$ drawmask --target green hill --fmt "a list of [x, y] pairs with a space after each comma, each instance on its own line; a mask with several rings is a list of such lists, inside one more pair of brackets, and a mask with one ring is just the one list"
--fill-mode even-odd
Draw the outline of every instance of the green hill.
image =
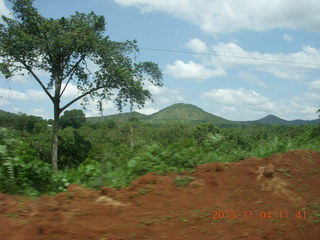
[[243, 123], [245, 125], [258, 124], [267, 125], [271, 125], [275, 124], [280, 125], [293, 125], [297, 126], [308, 125], [316, 125], [320, 123], [320, 119], [310, 120], [298, 120], [300, 119], [288, 121], [274, 115], [267, 115], [267, 116], [258, 120], [254, 121], [239, 122], [239, 123]]
[[166, 122], [170, 122], [175, 121], [187, 123], [195, 123], [193, 124], [211, 122], [219, 125], [228, 124], [226, 125], [232, 124], [232, 121], [227, 120], [222, 118], [206, 112], [200, 108], [194, 105], [188, 104], [178, 103], [165, 108], [154, 114], [150, 115], [146, 122], [152, 124], [156, 124], [158, 125]]
[[128, 121], [137, 120], [144, 123], [148, 123], [152, 125], [160, 125], [169, 122], [179, 122], [196, 124], [201, 123], [211, 122], [218, 125], [235, 125], [233, 122], [214, 115], [206, 112], [200, 108], [196, 106], [189, 104], [177, 103], [179, 104], [174, 104], [168, 107], [163, 109], [158, 112], [151, 115], [146, 115], [136, 112], [115, 114], [101, 117], [90, 117], [86, 119], [90, 122], [94, 122], [107, 120]]
[[194, 105], [190, 104], [178, 103], [167, 107], [155, 113], [150, 115], [146, 115], [136, 112], [115, 114], [101, 117], [90, 117], [86, 119], [90, 122], [94, 122], [107, 120], [128, 121], [135, 121], [137, 120], [144, 123], [148, 123], [152, 125], [161, 125], [168, 122], [179, 122], [195, 124], [212, 122], [217, 125], [224, 126], [250, 125], [255, 124], [270, 125], [274, 124], [283, 125], [316, 125], [320, 123], [320, 119], [312, 120], [296, 120], [288, 121], [278, 117], [274, 115], [269, 115], [265, 117], [258, 120], [252, 121], [231, 121], [214, 115], [209, 113]]
[[256, 121], [258, 123], [265, 125], [273, 124], [284, 125], [288, 125], [288, 121], [285, 120], [274, 115], [269, 115], [265, 117]]

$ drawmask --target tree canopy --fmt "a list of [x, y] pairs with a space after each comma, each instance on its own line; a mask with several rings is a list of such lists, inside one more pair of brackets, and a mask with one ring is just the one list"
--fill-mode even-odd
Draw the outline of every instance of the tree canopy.
[[61, 127], [65, 128], [66, 127], [80, 128], [84, 123], [86, 120], [85, 115], [82, 110], [72, 109], [74, 110], [66, 110], [63, 115], [62, 115], [60, 120], [61, 126]]
[[[103, 111], [103, 103], [105, 99], [113, 101], [120, 112], [124, 106], [129, 104], [132, 109], [135, 103], [139, 107], [143, 106], [146, 100], [152, 99], [150, 91], [144, 88], [144, 83], [148, 81], [157, 86], [162, 86], [162, 74], [157, 64], [150, 62], [140, 62], [136, 61], [139, 49], [135, 40], [122, 42], [112, 41], [105, 33], [105, 20], [103, 16], [99, 16], [92, 12], [86, 14], [77, 12], [73, 15], [56, 19], [43, 17], [33, 5], [34, 0], [8, 0], [13, 3], [12, 11], [14, 19], [2, 16], [4, 24], [0, 24], [0, 71], [8, 78], [18, 74], [29, 74], [36, 80], [53, 103], [54, 115], [52, 160], [53, 168], [57, 170], [57, 155], [59, 120], [60, 114], [71, 105], [81, 99], [85, 107], [91, 97], [96, 100], [98, 109]], [[67, 87], [71, 83], [75, 85], [79, 91], [79, 95], [61, 107], [61, 101]], [[43, 79], [37, 74], [39, 70], [49, 72], [50, 79]]]

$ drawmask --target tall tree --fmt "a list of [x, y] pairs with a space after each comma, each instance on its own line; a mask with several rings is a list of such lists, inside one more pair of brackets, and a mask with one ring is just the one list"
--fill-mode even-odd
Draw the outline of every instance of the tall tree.
[[[61, 113], [71, 105], [82, 98], [84, 106], [90, 99], [98, 99], [97, 106], [101, 112], [104, 98], [110, 100], [113, 95], [115, 105], [120, 112], [127, 103], [132, 108], [135, 104], [139, 107], [143, 106], [146, 100], [152, 99], [150, 92], [143, 87], [145, 80], [157, 86], [162, 86], [162, 74], [157, 64], [150, 62], [137, 62], [136, 57], [138, 50], [136, 41], [115, 42], [104, 35], [106, 22], [103, 16], [98, 16], [94, 13], [85, 14], [77, 12], [67, 18], [63, 17], [58, 19], [44, 18], [33, 5], [34, 0], [10, 0], [13, 4], [12, 9], [15, 19], [2, 16], [4, 23], [0, 25], [0, 71], [8, 78], [26, 72], [32, 76], [39, 84], [43, 90], [53, 103], [54, 115], [52, 142], [52, 166], [54, 170], [58, 169], [57, 161], [59, 120]], [[66, 89], [70, 83], [75, 84], [80, 93], [74, 99], [62, 106], [61, 101]], [[36, 70], [43, 70], [50, 73], [50, 79], [41, 79]]]
[[82, 110], [72, 109], [74, 110], [66, 110], [64, 113], [60, 118], [60, 123], [61, 127], [65, 128], [70, 126], [74, 128], [79, 128], [83, 125], [86, 120], [85, 115]]

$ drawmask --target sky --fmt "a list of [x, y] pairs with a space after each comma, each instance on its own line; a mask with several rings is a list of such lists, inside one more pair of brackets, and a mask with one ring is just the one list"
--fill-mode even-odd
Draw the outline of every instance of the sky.
[[[92, 11], [105, 17], [107, 24], [105, 34], [115, 41], [137, 40], [140, 50], [139, 61], [152, 61], [158, 64], [163, 73], [163, 88], [146, 85], [155, 99], [154, 103], [148, 101], [142, 109], [135, 108], [134, 110], [144, 114], [151, 114], [175, 103], [186, 103], [195, 105], [212, 114], [231, 120], [257, 120], [271, 113], [287, 120], [302, 119], [309, 120], [319, 118], [316, 112], [320, 107], [320, 0], [156, 0], [66, 0], [45, 1], [35, 0], [34, 5], [43, 16], [50, 18], [68, 17], [77, 11], [87, 13]], [[0, 74], [0, 110], [41, 116], [47, 119], [53, 117], [53, 104], [31, 76], [18, 76], [7, 80]], [[76, 85], [68, 85], [62, 100], [66, 102], [78, 95]], [[10, 16], [11, 4], [8, 0], [0, 0], [0, 15]], [[112, 101], [105, 101], [103, 115], [118, 113]], [[100, 115], [94, 102], [90, 102], [85, 111], [87, 117]], [[45, 80], [50, 74], [38, 70], [39, 76]], [[80, 101], [68, 109], [81, 109]], [[125, 107], [124, 112], [129, 111]]]

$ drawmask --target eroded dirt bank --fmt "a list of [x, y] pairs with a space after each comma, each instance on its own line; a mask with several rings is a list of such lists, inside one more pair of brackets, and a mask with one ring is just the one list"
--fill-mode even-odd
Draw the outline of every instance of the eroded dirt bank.
[[290, 151], [285, 154], [277, 154], [265, 159], [258, 159], [254, 158], [231, 164], [215, 163], [199, 166], [193, 171], [178, 175], [173, 173], [166, 176], [161, 176], [151, 173], [137, 179], [128, 188], [117, 190], [106, 187], [98, 191], [91, 191], [75, 185], [70, 185], [68, 191], [54, 196], [43, 196], [38, 199], [0, 194], [0, 240], [60, 240], [77, 239], [82, 240], [159, 239], [178, 240], [183, 239], [254, 240], [258, 239], [315, 240], [320, 239], [320, 152], [306, 151]]

